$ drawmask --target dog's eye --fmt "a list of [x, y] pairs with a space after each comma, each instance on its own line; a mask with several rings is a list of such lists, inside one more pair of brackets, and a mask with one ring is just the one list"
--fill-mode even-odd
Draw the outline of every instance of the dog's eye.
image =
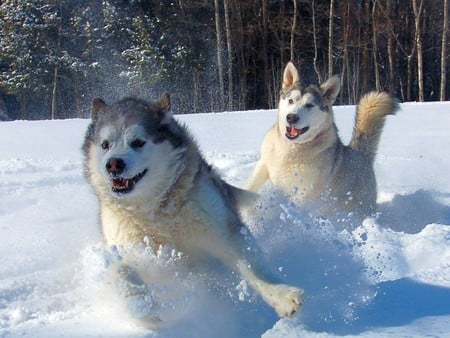
[[288, 100], [289, 105], [290, 104], [293, 104], [294, 102], [294, 100], [292, 98]]
[[130, 145], [133, 149], [137, 149], [143, 147], [146, 143], [146, 142], [140, 139], [135, 139], [137, 140], [132, 141]]
[[313, 108], [314, 105], [310, 103], [307, 103], [307, 105], [306, 103], [304, 107], [307, 108]]
[[102, 142], [101, 146], [103, 150], [108, 150], [110, 146], [108, 140], [107, 142], [106, 140]]

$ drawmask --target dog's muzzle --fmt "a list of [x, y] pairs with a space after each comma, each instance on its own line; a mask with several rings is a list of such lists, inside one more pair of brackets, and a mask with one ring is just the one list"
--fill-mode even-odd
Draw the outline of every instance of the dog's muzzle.
[[292, 140], [297, 138], [301, 135], [305, 133], [309, 130], [309, 126], [299, 129], [296, 128], [291, 126], [287, 126], [286, 128], [286, 132], [285, 136], [289, 139]]
[[126, 168], [126, 164], [124, 160], [120, 158], [111, 158], [106, 165], [106, 169], [112, 179], [112, 191], [116, 193], [127, 193], [132, 191], [137, 182], [147, 173], [147, 169], [134, 176], [130, 178], [125, 178], [120, 176], [125, 169]]
[[127, 193], [133, 190], [134, 187], [139, 180], [147, 173], [147, 169], [144, 170], [144, 171], [138, 174], [131, 178], [123, 178], [121, 177], [112, 179], [112, 191], [116, 193]]
[[293, 140], [297, 138], [301, 135], [305, 133], [309, 130], [309, 126], [299, 129], [295, 128], [294, 126], [299, 120], [299, 118], [297, 114], [288, 114], [286, 117], [287, 126], [286, 127], [286, 131], [285, 135], [288, 139]]

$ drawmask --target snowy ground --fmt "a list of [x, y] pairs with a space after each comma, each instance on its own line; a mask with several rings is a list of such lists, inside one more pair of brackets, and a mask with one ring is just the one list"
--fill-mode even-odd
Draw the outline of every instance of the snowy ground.
[[[124, 309], [113, 288], [108, 268], [118, 260], [118, 252], [102, 246], [97, 224], [98, 207], [94, 195], [83, 177], [80, 147], [88, 120], [1, 122], [0, 128], [0, 336], [49, 337], [273, 337], [323, 337], [346, 336], [371, 337], [450, 337], [450, 103], [403, 104], [397, 116], [388, 118], [375, 166], [378, 181], [380, 212], [377, 218], [367, 219], [355, 229], [342, 230], [342, 225], [312, 219], [267, 186], [256, 212], [246, 215], [246, 221], [260, 243], [275, 274], [285, 281], [303, 287], [307, 296], [303, 310], [292, 319], [279, 320], [267, 306], [232, 273], [220, 270], [209, 276], [200, 271], [191, 274], [183, 264], [183, 257], [164, 249], [156, 255], [144, 252], [136, 259], [149, 270], [153, 278], [150, 286], [163, 305], [162, 311], [173, 321], [157, 332], [142, 328]], [[246, 112], [179, 116], [191, 129], [208, 161], [217, 167], [227, 181], [242, 186], [257, 160], [261, 138], [275, 119], [276, 111]], [[335, 107], [336, 119], [343, 141], [349, 140], [354, 116], [354, 107]]]

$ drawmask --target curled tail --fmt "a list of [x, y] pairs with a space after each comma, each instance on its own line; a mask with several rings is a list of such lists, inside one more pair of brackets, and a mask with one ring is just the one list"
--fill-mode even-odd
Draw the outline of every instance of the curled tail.
[[385, 92], [376, 92], [374, 91], [367, 94], [362, 97], [358, 105], [357, 110], [352, 138], [350, 143], [350, 147], [367, 155], [372, 163], [375, 158], [380, 137], [385, 121], [385, 116], [393, 114], [399, 109], [399, 105], [398, 101]]

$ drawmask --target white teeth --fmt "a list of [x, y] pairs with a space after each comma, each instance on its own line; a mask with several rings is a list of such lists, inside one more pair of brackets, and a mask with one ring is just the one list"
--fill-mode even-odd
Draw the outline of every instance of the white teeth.
[[112, 191], [120, 193], [127, 192], [131, 191], [135, 184], [144, 176], [147, 171], [148, 170], [144, 170], [144, 171], [129, 179], [120, 178], [114, 179], [112, 181]]

